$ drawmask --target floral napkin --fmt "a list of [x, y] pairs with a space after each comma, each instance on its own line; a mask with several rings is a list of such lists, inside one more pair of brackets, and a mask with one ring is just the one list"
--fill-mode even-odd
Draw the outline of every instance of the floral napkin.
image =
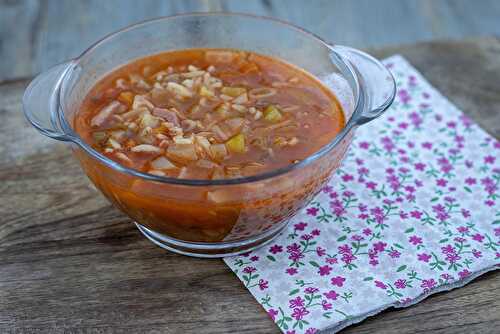
[[397, 81], [398, 93], [393, 106], [380, 118], [358, 129], [352, 147], [341, 168], [313, 202], [290, 222], [288, 229], [268, 245], [250, 253], [225, 259], [226, 263], [237, 275], [284, 333], [315, 333], [321, 331], [332, 333], [392, 306], [404, 308], [434, 293], [461, 286], [483, 273], [498, 268], [500, 264], [500, 143], [482, 130], [438, 92], [403, 57], [395, 56], [384, 61]]

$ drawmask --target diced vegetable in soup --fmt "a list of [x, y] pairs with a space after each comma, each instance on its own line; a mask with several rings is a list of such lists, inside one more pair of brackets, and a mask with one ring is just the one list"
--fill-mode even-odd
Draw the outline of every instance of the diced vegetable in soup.
[[84, 140], [101, 153], [125, 166], [156, 175], [192, 179], [221, 179], [255, 175], [301, 161], [332, 140], [344, 125], [343, 113], [334, 95], [310, 74], [279, 59], [248, 52], [217, 49], [196, 49], [162, 53], [137, 60], [107, 75], [88, 94], [75, 120], [75, 129]]

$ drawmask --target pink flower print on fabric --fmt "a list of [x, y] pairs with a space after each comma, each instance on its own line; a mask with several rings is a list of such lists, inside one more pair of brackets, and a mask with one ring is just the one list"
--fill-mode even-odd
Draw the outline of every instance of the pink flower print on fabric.
[[405, 307], [429, 294], [463, 284], [480, 273], [500, 267], [500, 142], [487, 134], [446, 100], [427, 83], [424, 78], [400, 57], [393, 57], [389, 62], [398, 86], [398, 93], [392, 107], [377, 120], [358, 128], [352, 144], [341, 166], [313, 200], [290, 223], [282, 234], [265, 247], [225, 260], [284, 334], [311, 334], [321, 330], [337, 328], [348, 319], [361, 319], [387, 306]]

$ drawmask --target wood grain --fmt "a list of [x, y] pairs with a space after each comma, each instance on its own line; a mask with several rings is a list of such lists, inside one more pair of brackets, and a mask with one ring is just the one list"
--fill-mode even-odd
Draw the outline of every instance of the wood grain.
[[89, 45], [109, 33], [133, 23], [150, 18], [188, 12], [227, 11], [250, 13], [275, 17], [292, 22], [334, 42], [362, 48], [387, 46], [441, 38], [460, 38], [493, 34], [500, 35], [500, 1], [494, 0], [436, 0], [355, 0], [247, 0], [243, 1], [221, 0], [171, 0], [167, 1], [145, 0], [91, 0], [71, 1], [49, 0], [0, 0], [0, 80], [31, 76], [56, 64], [78, 55]]
[[[52, 141], [44, 140], [24, 121], [19, 100], [27, 81], [19, 80], [0, 84], [0, 223], [0, 333], [279, 333], [278, 329], [239, 281], [220, 260], [201, 260], [171, 254], [149, 243], [133, 226], [129, 219], [110, 206], [83, 175], [67, 147]], [[493, 38], [472, 41], [428, 43], [374, 51], [379, 57], [399, 52], [409, 59], [432, 83], [494, 136], [500, 137], [500, 41]], [[386, 311], [360, 324], [347, 329], [342, 333], [498, 333], [500, 326], [500, 272], [485, 275], [463, 288], [433, 296], [410, 308]]]

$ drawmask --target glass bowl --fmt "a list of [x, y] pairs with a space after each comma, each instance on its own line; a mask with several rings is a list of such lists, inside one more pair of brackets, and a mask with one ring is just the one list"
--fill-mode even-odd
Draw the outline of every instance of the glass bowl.
[[[118, 208], [133, 219], [141, 232], [155, 244], [178, 253], [201, 257], [220, 257], [248, 251], [269, 241], [285, 228], [288, 221], [312, 199], [339, 166], [352, 140], [356, 127], [377, 117], [389, 107], [395, 95], [395, 82], [389, 71], [377, 60], [365, 53], [348, 47], [329, 44], [307, 31], [276, 19], [240, 14], [218, 13], [180, 15], [156, 19], [133, 25], [105, 37], [76, 58], [54, 67], [36, 77], [27, 88], [23, 98], [23, 106], [26, 117], [41, 133], [55, 139], [68, 142], [86, 174], [99, 190]], [[196, 180], [162, 177], [127, 168], [109, 159], [93, 149], [79, 137], [73, 128], [74, 118], [85, 96], [98, 80], [114, 69], [135, 59], [164, 51], [191, 48], [225, 48], [240, 49], [277, 57], [304, 69], [322, 81], [333, 90], [343, 107], [346, 123], [341, 132], [329, 143], [301, 162], [255, 176], [217, 180]]]

